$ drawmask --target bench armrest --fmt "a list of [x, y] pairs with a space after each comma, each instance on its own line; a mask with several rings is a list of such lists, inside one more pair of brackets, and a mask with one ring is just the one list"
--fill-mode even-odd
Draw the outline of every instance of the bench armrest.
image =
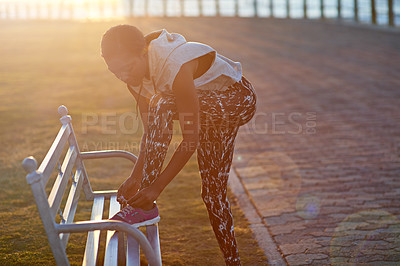
[[129, 152], [120, 150], [104, 150], [102, 151], [95, 151], [85, 152], [81, 152], [80, 155], [82, 159], [92, 159], [109, 158], [113, 158], [118, 157], [127, 159], [134, 163], [136, 163], [137, 159], [137, 156]]
[[93, 191], [93, 196], [96, 197], [105, 197], [103, 198], [108, 199], [113, 196], [117, 196], [117, 194], [118, 190], [106, 190], [104, 191]]
[[[137, 157], [133, 154], [129, 152], [121, 150], [101, 150], [103, 151], [98, 151], [80, 152], [80, 157], [82, 160], [89, 159], [116, 158], [117, 157], [127, 159], [134, 163], [138, 162], [137, 161]], [[116, 195], [117, 191], [95, 191], [93, 192], [91, 188], [89, 188], [87, 193], [85, 190], [86, 199], [88, 200], [92, 200], [94, 196], [103, 196], [107, 198], [111, 196]]]
[[141, 246], [148, 261], [151, 266], [161, 266], [160, 261], [157, 257], [150, 244], [144, 234], [138, 229], [126, 223], [119, 221], [103, 220], [101, 221], [88, 221], [78, 222], [70, 224], [56, 224], [56, 230], [60, 233], [68, 233], [85, 232], [97, 230], [111, 230], [115, 231], [124, 232], [133, 237], [138, 241], [140, 246]]

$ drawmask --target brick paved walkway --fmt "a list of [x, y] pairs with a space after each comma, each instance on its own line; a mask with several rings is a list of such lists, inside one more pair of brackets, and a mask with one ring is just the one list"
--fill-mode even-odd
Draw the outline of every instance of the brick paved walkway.
[[248, 38], [247, 46], [251, 53], [240, 56], [248, 76], [255, 86], [259, 97], [257, 116], [251, 125], [241, 129], [236, 143], [235, 169], [266, 223], [279, 250], [289, 265], [313, 264], [341, 264], [345, 262], [380, 264], [384, 262], [393, 265], [400, 262], [400, 49], [400, 33], [388, 33], [316, 22], [283, 21], [253, 23], [253, 31], [244, 31], [241, 39]]
[[144, 31], [157, 29], [161, 27], [184, 34], [188, 40], [208, 43], [224, 55], [243, 63], [244, 74], [254, 84], [258, 97], [258, 109], [255, 118], [247, 125], [240, 129], [235, 148], [234, 169], [258, 212], [262, 217], [283, 260], [290, 265], [313, 264], [342, 264], [346, 262], [380, 264], [385, 261], [390, 265], [400, 261], [400, 34], [314, 21], [271, 19], [200, 18], [186, 18], [183, 24], [179, 19], [154, 19], [140, 25]]

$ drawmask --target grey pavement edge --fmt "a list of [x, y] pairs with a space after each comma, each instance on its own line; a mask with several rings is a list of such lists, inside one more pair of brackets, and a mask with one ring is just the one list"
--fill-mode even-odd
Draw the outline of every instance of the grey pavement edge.
[[245, 216], [250, 223], [250, 227], [256, 240], [258, 244], [264, 251], [264, 253], [267, 258], [269, 265], [287, 265], [286, 261], [283, 258], [281, 253], [278, 248], [276, 244], [273, 240], [267, 226], [260, 215], [255, 206], [252, 202], [249, 195], [246, 191], [241, 181], [240, 176], [236, 172], [233, 164], [230, 171], [230, 175], [228, 179], [229, 187], [236, 197], [239, 205]]

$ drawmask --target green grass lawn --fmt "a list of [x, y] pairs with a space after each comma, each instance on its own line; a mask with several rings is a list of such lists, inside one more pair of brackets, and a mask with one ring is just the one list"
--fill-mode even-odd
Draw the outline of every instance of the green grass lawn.
[[[99, 44], [103, 32], [111, 26], [126, 21], [92, 22], [0, 21], [0, 188], [0, 265], [51, 265], [55, 263], [29, 187], [21, 163], [26, 156], [34, 155], [40, 162], [44, 157], [59, 129], [60, 125], [57, 107], [64, 103], [69, 109], [81, 151], [105, 149], [124, 149], [136, 154], [142, 131], [140, 124], [132, 114], [135, 109], [135, 103], [123, 84], [108, 71], [100, 56]], [[159, 224], [162, 255], [164, 265], [225, 265], [208, 219], [207, 213], [200, 196], [200, 176], [198, 170], [196, 154], [165, 190], [158, 200], [161, 219]], [[131, 173], [131, 163], [113, 159], [85, 163], [93, 189], [117, 189], [120, 183]], [[253, 238], [247, 222], [234, 200], [233, 194], [229, 194], [235, 220], [235, 229], [243, 265], [265, 265], [266, 259]], [[67, 249], [71, 264], [81, 264], [86, 238], [86, 234], [76, 234], [71, 236]], [[79, 207], [76, 219], [90, 219], [90, 205], [83, 203]], [[177, 133], [173, 138], [173, 144], [180, 141], [179, 126], [175, 124]], [[166, 161], [170, 158], [176, 145], [171, 145]], [[143, 23], [153, 23], [150, 19]], [[97, 122], [93, 120], [95, 116], [99, 118]]]

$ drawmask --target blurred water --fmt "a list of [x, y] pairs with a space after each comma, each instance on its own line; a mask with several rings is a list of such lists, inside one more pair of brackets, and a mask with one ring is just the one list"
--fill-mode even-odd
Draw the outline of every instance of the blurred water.
[[[148, 1], [148, 14], [151, 16], [162, 16], [164, 0], [18, 0], [0, 0], [0, 18], [37, 18], [66, 19], [70, 18], [79, 19], [98, 19], [122, 17], [129, 15], [130, 9], [135, 16], [143, 16], [146, 14], [145, 9], [145, 1]], [[282, 18], [287, 17], [287, 0], [238, 0], [238, 16], [250, 17], [255, 15], [254, 6], [257, 5], [258, 12], [256, 13], [261, 17], [267, 17], [272, 16]], [[179, 0], [167, 0], [166, 8], [168, 16], [180, 16], [182, 12], [186, 16], [199, 16], [199, 4], [198, 0], [185, 0], [181, 11]], [[388, 0], [376, 0], [377, 20], [377, 24], [388, 24]], [[371, 7], [370, 0], [358, 0], [359, 20], [363, 22], [371, 22]], [[303, 17], [303, 6], [304, 0], [289, 0], [289, 13], [291, 18], [299, 18]], [[220, 12], [220, 16], [235, 16], [235, 0], [219, 0]], [[320, 5], [320, 0], [306, 0], [307, 4], [307, 18], [318, 18], [321, 16]], [[338, 10], [337, 8], [338, 0], [324, 0], [324, 15], [328, 18], [334, 18], [338, 16]], [[342, 6], [341, 10], [342, 18], [349, 19], [354, 19], [354, 0], [341, 0]], [[216, 0], [202, 0], [203, 15], [208, 16], [216, 16]], [[400, 0], [393, 0], [394, 4], [395, 21], [395, 25], [400, 25]]]

